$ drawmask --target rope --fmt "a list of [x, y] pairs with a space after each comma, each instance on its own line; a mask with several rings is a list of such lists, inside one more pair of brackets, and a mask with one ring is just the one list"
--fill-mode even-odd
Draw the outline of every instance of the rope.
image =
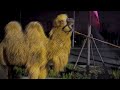
[[[104, 64], [104, 61], [99, 51], [99, 49], [98, 49], [96, 44], [94, 40], [93, 41], [93, 42], [99, 55], [101, 59], [103, 64]], [[93, 36], [92, 35], [92, 37], [93, 37]]]
[[[106, 66], [105, 65], [104, 60], [103, 59], [97, 46], [94, 39], [93, 38], [93, 42], [96, 48], [101, 60], [103, 64], [104, 69], [106, 74], [109, 74]], [[94, 36], [92, 35], [91, 35], [92, 37]]]
[[104, 41], [91, 37], [88, 36], [84, 34], [80, 33], [76, 31], [75, 32], [75, 33], [83, 36], [88, 38], [93, 39], [95, 40], [103, 43], [109, 45], [113, 47], [119, 48], [120, 50], [120, 46], [118, 46], [114, 44]]

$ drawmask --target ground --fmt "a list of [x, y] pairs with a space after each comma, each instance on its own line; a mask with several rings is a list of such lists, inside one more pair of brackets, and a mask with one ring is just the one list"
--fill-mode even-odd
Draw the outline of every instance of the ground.
[[[74, 71], [73, 68], [73, 67], [77, 59], [78, 55], [80, 51], [80, 49], [75, 49], [71, 51], [71, 54], [69, 59], [69, 63], [66, 68], [64, 72], [62, 72], [58, 75], [57, 75], [52, 71], [51, 70], [47, 78], [48, 79], [120, 79], [119, 61], [120, 59], [115, 59], [115, 56], [118, 55], [118, 56], [120, 55], [118, 51], [120, 50], [110, 51], [107, 50], [105, 48], [103, 52], [103, 49], [101, 50], [102, 52], [103, 53], [101, 53], [107, 67], [108, 72], [107, 74], [105, 73], [101, 62], [98, 63], [98, 61], [101, 61], [96, 59], [100, 59], [98, 55], [95, 54], [97, 54], [94, 50], [95, 60], [96, 58], [95, 62], [95, 66], [96, 65], [94, 69], [93, 63], [91, 58], [91, 65], [92, 63], [90, 71], [90, 72], [87, 76], [86, 71], [86, 64], [87, 56], [86, 58], [87, 52], [85, 48], [83, 52], [83, 53], [79, 60], [78, 65]], [[15, 66], [14, 71], [15, 75], [14, 76], [15, 78], [28, 79], [27, 74], [25, 72], [24, 68], [16, 67]], [[6, 78], [7, 74], [4, 74], [4, 72], [1, 67], [0, 70], [0, 78]], [[106, 54], [107, 51], [110, 54]], [[71, 76], [71, 72], [73, 73]], [[118, 68], [114, 67], [117, 66]], [[113, 64], [115, 65], [110, 65]]]
[[[50, 71], [48, 76], [47, 79], [120, 79], [120, 70], [117, 69], [107, 68], [108, 73], [106, 73], [103, 67], [95, 66], [90, 66], [90, 70], [89, 74], [86, 74], [86, 65], [78, 65], [73, 71], [74, 64], [71, 64], [69, 63], [66, 68], [64, 72], [60, 72], [59, 76], [58, 74], [57, 76], [52, 70]], [[14, 69], [15, 72], [16, 70], [15, 75], [15, 79], [20, 79], [18, 78], [23, 79], [28, 79], [27, 75], [24, 70], [24, 68], [16, 67]]]

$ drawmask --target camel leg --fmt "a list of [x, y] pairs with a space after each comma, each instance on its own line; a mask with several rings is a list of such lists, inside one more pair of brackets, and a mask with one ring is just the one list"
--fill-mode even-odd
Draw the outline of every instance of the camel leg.
[[15, 67], [11, 65], [9, 66], [8, 67], [8, 79], [13, 79], [13, 67]]

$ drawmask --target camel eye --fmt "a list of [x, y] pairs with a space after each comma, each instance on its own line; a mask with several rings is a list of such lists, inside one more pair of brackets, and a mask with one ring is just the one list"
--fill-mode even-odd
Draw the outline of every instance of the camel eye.
[[62, 23], [64, 23], [64, 20], [59, 21]]

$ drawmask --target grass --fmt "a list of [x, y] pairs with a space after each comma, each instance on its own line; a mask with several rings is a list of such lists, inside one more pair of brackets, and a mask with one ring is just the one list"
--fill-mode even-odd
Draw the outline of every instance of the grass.
[[14, 77], [16, 77], [27, 76], [27, 75], [24, 68], [18, 67], [16, 65], [13, 69]]
[[120, 79], [120, 70], [112, 70], [112, 75], [113, 79]]
[[[74, 71], [73, 69], [74, 65], [72, 64], [68, 64], [66, 67], [65, 72], [61, 72], [58, 76], [60, 77], [58, 78], [65, 79], [120, 79], [120, 70], [110, 70], [112, 69], [108, 70], [109, 74], [108, 76], [106, 73], [105, 73], [103, 68], [99, 67], [94, 67], [96, 68], [93, 67], [91, 68], [89, 74], [86, 74], [86, 69], [84, 68], [82, 68], [79, 66], [76, 67]], [[53, 73], [55, 72], [53, 72], [49, 74], [49, 77], [57, 78], [57, 76]]]
[[[92, 68], [89, 73], [90, 74], [86, 74], [86, 70], [85, 72], [86, 69], [82, 67], [82, 68], [79, 66], [76, 67], [75, 70], [73, 70], [74, 64], [68, 64], [66, 67], [65, 71], [58, 74], [57, 74], [52, 70], [49, 71], [48, 77], [53, 78], [69, 79], [120, 79], [120, 70], [116, 69], [112, 70], [113, 69], [110, 69], [109, 76], [105, 76], [107, 75], [103, 72], [104, 70], [99, 67], [95, 68]], [[13, 76], [27, 76], [27, 75], [24, 68], [18, 67], [15, 66], [14, 69], [14, 73], [15, 75]]]
[[62, 79], [72, 79], [72, 77], [71, 73], [65, 74], [65, 72], [61, 78]]
[[49, 77], [55, 78], [58, 77], [56, 73], [52, 70], [50, 70], [48, 76]]
[[[65, 72], [62, 72], [58, 75], [55, 74], [54, 71], [51, 70], [48, 76], [49, 77], [53, 78], [57, 78], [59, 75], [59, 78], [64, 79], [91, 79], [91, 75], [89, 73], [87, 76], [86, 72], [82, 72], [84, 71], [79, 67], [77, 66], [73, 72], [73, 69], [74, 65], [72, 64], [68, 64], [66, 67], [66, 68]], [[80, 70], [81, 72], [82, 73], [79, 72]]]

